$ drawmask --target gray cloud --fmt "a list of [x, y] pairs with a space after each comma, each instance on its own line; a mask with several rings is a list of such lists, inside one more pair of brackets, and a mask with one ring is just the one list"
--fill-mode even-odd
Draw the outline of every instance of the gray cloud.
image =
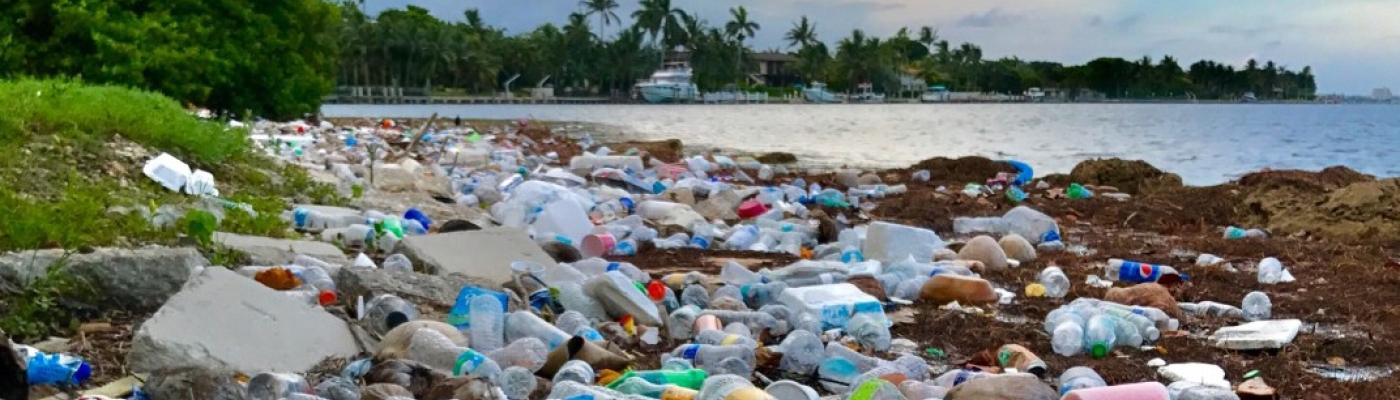
[[1086, 19], [1086, 26], [1093, 28], [1099, 28], [1108, 27], [1118, 31], [1128, 31], [1134, 29], [1146, 19], [1145, 14], [1135, 14], [1116, 20], [1109, 21], [1102, 16], [1096, 15], [1091, 16]]
[[1095, 15], [1088, 18], [1086, 23], [1090, 27], [1098, 27], [1102, 26], [1105, 22], [1102, 16]]
[[1268, 29], [1263, 27], [1254, 27], [1250, 28], [1231, 25], [1216, 25], [1208, 28], [1209, 33], [1224, 35], [1244, 37], [1245, 38], [1253, 38], [1268, 31]]
[[1026, 18], [1021, 15], [1007, 12], [998, 7], [994, 7], [983, 13], [975, 13], [966, 15], [957, 21], [955, 25], [959, 27], [982, 28], [987, 28], [1012, 25], [1022, 21]]

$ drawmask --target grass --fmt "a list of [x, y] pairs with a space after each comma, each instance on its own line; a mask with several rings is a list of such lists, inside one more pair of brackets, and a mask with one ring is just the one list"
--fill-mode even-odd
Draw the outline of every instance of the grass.
[[7, 293], [0, 301], [4, 312], [0, 312], [0, 330], [21, 343], [32, 340], [41, 340], [51, 335], [74, 330], [80, 323], [65, 307], [62, 300], [90, 301], [97, 295], [87, 282], [66, 273], [65, 257], [60, 259], [53, 265], [49, 266], [46, 273], [29, 282], [23, 282], [11, 293]]
[[152, 210], [163, 204], [192, 208], [201, 200], [164, 189], [144, 176], [140, 170], [146, 160], [165, 152], [214, 175], [223, 199], [251, 205], [256, 215], [228, 208], [216, 229], [238, 233], [278, 237], [288, 235], [287, 225], [279, 217], [290, 201], [329, 204], [343, 204], [333, 187], [315, 182], [300, 167], [275, 163], [249, 142], [247, 130], [229, 129], [222, 122], [198, 120], [175, 101], [160, 94], [113, 86], [90, 85], [68, 80], [19, 80], [0, 82], [0, 138], [0, 204], [0, 251], [47, 248], [76, 248], [177, 242], [189, 221], [179, 221], [171, 227], [157, 227], [141, 212], [113, 213], [114, 208]]

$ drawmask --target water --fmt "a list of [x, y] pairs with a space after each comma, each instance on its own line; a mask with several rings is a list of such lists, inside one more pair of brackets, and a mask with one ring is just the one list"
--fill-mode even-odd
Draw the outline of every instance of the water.
[[334, 117], [428, 118], [434, 111], [447, 118], [500, 119], [528, 118], [593, 123], [641, 140], [680, 139], [691, 148], [723, 148], [754, 152], [787, 151], [806, 163], [831, 166], [845, 164], [873, 167], [905, 167], [925, 158], [976, 155], [1024, 160], [1037, 168], [1037, 173], [1067, 172], [1079, 161], [1099, 157], [1143, 159], [1167, 171], [1180, 174], [1188, 184], [1217, 184], [1263, 168], [1317, 169], [1341, 163], [1367, 174], [1400, 176], [1400, 167], [1392, 163], [1400, 149], [1400, 107], [1380, 105], [1155, 104], [984, 104], [782, 105], [326, 105], [323, 114]]

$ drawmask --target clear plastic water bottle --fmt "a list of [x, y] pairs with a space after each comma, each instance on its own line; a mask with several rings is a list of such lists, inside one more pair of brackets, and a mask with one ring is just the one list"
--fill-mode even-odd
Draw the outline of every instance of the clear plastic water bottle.
[[1033, 244], [1061, 241], [1058, 223], [1051, 217], [1041, 212], [1025, 206], [1018, 206], [1007, 212], [1002, 218], [1007, 233], [1021, 235]]
[[709, 307], [711, 301], [709, 293], [703, 285], [688, 285], [682, 292], [680, 300], [683, 307], [689, 305], [695, 306], [703, 309]]
[[1209, 301], [1204, 301], [1195, 303], [1182, 302], [1178, 303], [1179, 308], [1184, 312], [1195, 315], [1237, 318], [1243, 318], [1243, 311], [1239, 308], [1232, 305]]
[[963, 369], [957, 369], [959, 370], [949, 371], [934, 379], [934, 383], [939, 386], [947, 388], [953, 388], [957, 386], [976, 379], [990, 378], [991, 374], [983, 373], [985, 372]]
[[513, 341], [528, 337], [537, 338], [544, 342], [551, 350], [564, 344], [573, 336], [557, 328], [530, 311], [516, 311], [507, 315], [505, 321], [505, 336], [507, 340]]
[[695, 335], [695, 343], [709, 345], [739, 345], [757, 348], [758, 342], [746, 335], [732, 333], [710, 329], [705, 329]]
[[551, 392], [548, 394], [547, 399], [578, 400], [588, 399], [597, 400], [655, 400], [644, 396], [632, 395], [626, 394], [602, 387], [582, 384], [577, 382], [569, 381], [564, 381], [555, 385]]
[[508, 400], [528, 400], [531, 393], [536, 389], [537, 381], [532, 371], [521, 367], [509, 367], [502, 371], [496, 380], [496, 382], [501, 388]]
[[587, 385], [592, 385], [596, 378], [594, 370], [587, 362], [580, 360], [571, 360], [564, 363], [556, 373], [552, 381], [556, 385], [562, 382], [569, 381], [575, 382]]
[[248, 395], [250, 400], [281, 400], [295, 393], [307, 394], [312, 391], [311, 387], [304, 377], [298, 374], [280, 373], [261, 373], [251, 378], [248, 382]]
[[698, 391], [671, 384], [656, 384], [639, 377], [629, 377], [625, 379], [619, 378], [620, 382], [613, 389], [623, 393], [648, 397], [656, 399], [679, 400], [687, 400], [694, 399]]
[[601, 334], [594, 328], [589, 320], [580, 312], [573, 310], [569, 310], [559, 315], [556, 319], [555, 324], [560, 330], [573, 335], [582, 337], [586, 340], [594, 342], [605, 340]]
[[1084, 334], [1085, 336], [1085, 344], [1093, 358], [1103, 358], [1114, 346], [1117, 340], [1115, 334], [1116, 330], [1115, 323], [1112, 317], [1102, 314], [1091, 316], [1087, 322]]
[[1283, 265], [1278, 259], [1270, 257], [1262, 259], [1258, 266], [1258, 282], [1265, 284], [1274, 284], [1278, 283], [1283, 279], [1284, 269]]
[[786, 325], [780, 324], [776, 317], [768, 313], [756, 311], [703, 310], [701, 315], [713, 315], [726, 323], [733, 323], [737, 322], [747, 325], [752, 332], [761, 332], [768, 329], [773, 335], [784, 335], [788, 333], [782, 330]]
[[777, 347], [783, 355], [779, 365], [781, 369], [804, 376], [810, 375], [826, 356], [823, 342], [815, 333], [804, 330], [796, 330], [789, 333]]
[[1243, 300], [1241, 309], [1243, 317], [1248, 321], [1256, 321], [1270, 319], [1272, 304], [1270, 298], [1264, 292], [1254, 291], [1246, 295]]
[[861, 372], [853, 362], [844, 358], [834, 357], [822, 361], [817, 368], [817, 375], [821, 377], [820, 384], [828, 391], [839, 394], [847, 392], [855, 383]]
[[718, 231], [710, 224], [703, 222], [698, 222], [692, 229], [692, 236], [688, 246], [693, 248], [704, 249], [709, 249], [715, 237], [718, 236]]
[[577, 311], [581, 313], [590, 320], [604, 320], [608, 318], [605, 310], [601, 304], [592, 296], [587, 293], [579, 282], [566, 282], [553, 286], [558, 292], [558, 298], [560, 303], [565, 309]]
[[684, 233], [677, 233], [665, 238], [658, 238], [653, 240], [653, 245], [659, 249], [672, 249], [686, 247], [690, 242], [690, 236]]
[[735, 375], [716, 375], [706, 379], [702, 388], [696, 396], [694, 400], [777, 400], [770, 395], [753, 385], [746, 377]]
[[865, 348], [880, 351], [888, 350], [892, 342], [891, 334], [886, 324], [887, 320], [879, 304], [875, 302], [873, 311], [861, 309], [862, 304], [857, 304], [855, 313], [846, 321], [845, 332], [854, 338], [856, 343]]
[[1085, 336], [1082, 319], [1076, 320], [1079, 316], [1075, 316], [1062, 322], [1061, 322], [1053, 328], [1052, 339], [1052, 348], [1054, 352], [1062, 356], [1071, 357], [1084, 352]]
[[523, 367], [531, 371], [537, 371], [543, 367], [548, 357], [549, 349], [539, 338], [526, 337], [515, 340], [508, 345], [499, 349], [484, 353], [503, 368], [518, 366]]
[[728, 285], [733, 285], [737, 286], [755, 283], [759, 283], [763, 281], [763, 277], [740, 264], [731, 260], [727, 262], [721, 269], [720, 276], [721, 281]]
[[750, 366], [755, 365], [755, 349], [750, 347], [735, 345], [722, 346], [695, 344], [681, 345], [671, 352], [671, 356], [690, 360], [697, 367], [713, 374], [723, 361], [728, 358], [736, 358], [745, 362]]
[[504, 307], [496, 296], [475, 296], [470, 301], [470, 317], [471, 321], [468, 333], [472, 347], [481, 352], [489, 352], [501, 348], [505, 345], [505, 315], [502, 311]]
[[1068, 294], [1071, 284], [1068, 278], [1059, 267], [1051, 266], [1044, 269], [1040, 274], [1038, 280], [1046, 289], [1046, 296], [1053, 298], [1063, 298]]
[[619, 256], [626, 256], [635, 255], [638, 250], [638, 242], [636, 239], [629, 238], [617, 242], [614, 248], [609, 253], [610, 255]]
[[1167, 392], [1172, 400], [1239, 400], [1240, 398], [1233, 390], [1219, 387], [1206, 385], [1200, 382], [1182, 381], [1173, 383], [1167, 387]]
[[911, 175], [911, 179], [915, 181], [922, 182], [927, 182], [931, 179], [931, 175], [930, 171], [926, 170], [918, 170]]
[[1062, 396], [1072, 390], [1107, 386], [1107, 384], [1101, 376], [1091, 368], [1080, 366], [1067, 369], [1059, 378], [1059, 389]]
[[418, 319], [419, 315], [414, 304], [391, 294], [381, 294], [370, 300], [366, 305], [365, 316], [368, 320], [369, 330], [374, 334], [381, 337], [400, 324]]
[[404, 254], [394, 254], [385, 259], [381, 266], [384, 270], [407, 272], [413, 272], [413, 267], [411, 261]]
[[881, 366], [890, 366], [892, 362], [876, 357], [868, 356], [851, 349], [840, 343], [834, 341], [826, 345], [826, 358], [840, 358], [851, 362], [856, 368], [858, 373], [862, 373]]
[[756, 225], [742, 225], [734, 229], [724, 243], [726, 248], [736, 250], [745, 250], [758, 241], [761, 231]]
[[789, 286], [784, 282], [775, 282], [771, 283], [759, 283], [744, 285], [740, 288], [740, 292], [746, 304], [753, 308], [759, 308], [777, 303], [780, 296]]
[[358, 386], [353, 380], [343, 377], [337, 376], [333, 376], [316, 385], [315, 390], [317, 395], [327, 400], [360, 400], [361, 394]]
[[696, 319], [702, 310], [699, 306], [691, 305], [685, 305], [673, 311], [668, 317], [667, 324], [668, 333], [671, 339], [680, 341], [691, 339], [694, 334], [693, 327]]

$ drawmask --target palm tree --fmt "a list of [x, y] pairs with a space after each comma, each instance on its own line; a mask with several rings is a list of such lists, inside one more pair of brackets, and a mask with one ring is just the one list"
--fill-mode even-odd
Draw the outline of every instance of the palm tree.
[[599, 29], [599, 34], [600, 38], [605, 37], [605, 27], [614, 22], [621, 22], [617, 15], [613, 10], [617, 9], [619, 6], [616, 0], [581, 0], [580, 5], [584, 7], [586, 11], [583, 15], [588, 16], [598, 15], [600, 24]]
[[729, 36], [736, 37], [740, 43], [744, 42], [746, 38], [752, 38], [757, 30], [761, 28], [759, 24], [749, 20], [749, 16], [745, 7], [741, 6], [735, 8], [731, 8], [730, 12], [733, 19], [725, 25], [725, 31]]
[[795, 22], [793, 28], [785, 35], [784, 39], [788, 41], [789, 45], [804, 48], [808, 46], [813, 42], [817, 40], [815, 29], [815, 24], [811, 24], [805, 15], [797, 22]]
[[919, 31], [919, 36], [917, 41], [927, 47], [932, 51], [932, 47], [934, 43], [938, 42], [938, 34], [937, 30], [928, 26], [922, 26]]

